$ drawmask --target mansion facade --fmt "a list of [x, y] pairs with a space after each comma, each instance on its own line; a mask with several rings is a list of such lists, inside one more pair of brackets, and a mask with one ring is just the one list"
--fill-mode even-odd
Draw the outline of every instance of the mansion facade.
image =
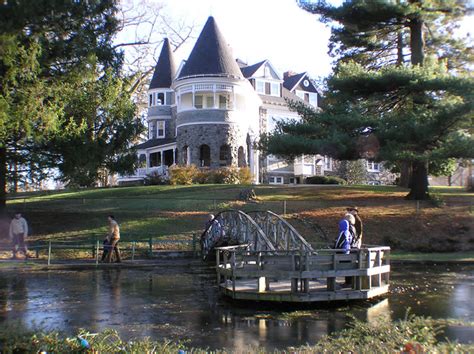
[[300, 101], [318, 110], [321, 94], [306, 73], [296, 73], [289, 72], [281, 76], [267, 59], [251, 65], [234, 58], [230, 49], [213, 17], [209, 17], [187, 61], [177, 67], [169, 42], [165, 40], [149, 86], [147, 119], [148, 129], [148, 140], [136, 146], [141, 166], [133, 176], [120, 176], [119, 183], [142, 181], [148, 174], [166, 174], [171, 165], [193, 165], [204, 168], [216, 168], [229, 166], [250, 168], [254, 183], [271, 183], [275, 184], [304, 183], [305, 177], [325, 174], [333, 170], [333, 161], [328, 157], [317, 155], [300, 156], [291, 163], [275, 156], [263, 156], [256, 147], [262, 133], [271, 132], [279, 120], [299, 119], [298, 113], [289, 110], [286, 100]]

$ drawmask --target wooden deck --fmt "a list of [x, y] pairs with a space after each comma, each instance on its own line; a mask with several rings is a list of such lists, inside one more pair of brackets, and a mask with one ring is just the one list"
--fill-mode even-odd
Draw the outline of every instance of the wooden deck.
[[[351, 254], [342, 254], [335, 250], [321, 250], [314, 252], [295, 251], [277, 252], [249, 252], [242, 246], [232, 246], [217, 249], [216, 256], [217, 279], [220, 291], [227, 296], [240, 300], [291, 302], [319, 302], [345, 300], [368, 299], [388, 293], [390, 268], [389, 259], [390, 247], [370, 247], [351, 250]], [[345, 284], [346, 278], [351, 285]]]

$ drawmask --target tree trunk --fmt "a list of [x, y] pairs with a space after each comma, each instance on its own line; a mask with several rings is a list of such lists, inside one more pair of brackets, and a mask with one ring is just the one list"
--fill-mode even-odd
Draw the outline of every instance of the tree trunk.
[[403, 51], [403, 44], [404, 46], [403, 40], [403, 36], [402, 29], [400, 29], [397, 34], [397, 66], [401, 67], [402, 66], [404, 62]]
[[6, 190], [7, 185], [6, 181], [7, 165], [6, 146], [0, 146], [0, 215], [4, 215], [6, 208]]
[[423, 29], [424, 23], [421, 17], [415, 17], [410, 20], [409, 29], [410, 27], [410, 39], [411, 61], [412, 65], [418, 65], [422, 66], [424, 62], [424, 46], [425, 46], [423, 33]]
[[406, 197], [406, 199], [419, 200], [424, 200], [429, 198], [428, 189], [428, 173], [427, 162], [418, 161], [414, 161], [412, 164], [413, 169], [412, 174], [412, 180], [411, 189], [409, 193]]
[[411, 187], [412, 169], [412, 165], [411, 161], [402, 161], [400, 169], [400, 177], [399, 186], [406, 188], [410, 188]]

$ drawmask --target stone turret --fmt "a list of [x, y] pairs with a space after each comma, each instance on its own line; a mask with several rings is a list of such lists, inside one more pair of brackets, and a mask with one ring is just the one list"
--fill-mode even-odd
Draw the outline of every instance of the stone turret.
[[259, 100], [248, 81], [244, 78], [240, 69], [234, 58], [230, 47], [225, 40], [213, 17], [209, 17], [189, 57], [178, 76], [173, 85], [177, 96], [177, 146], [179, 153], [179, 162], [183, 164], [194, 164], [201, 167], [246, 166], [253, 161], [248, 136], [251, 131], [258, 132], [259, 119], [258, 114]]
[[173, 80], [176, 74], [176, 67], [172, 51], [167, 37], [163, 43], [162, 49], [159, 58], [155, 67], [153, 75], [148, 92], [148, 110], [147, 119], [149, 127], [149, 139], [170, 139], [175, 137], [175, 120], [172, 113], [172, 106], [175, 105], [175, 97], [174, 90], [171, 88]]

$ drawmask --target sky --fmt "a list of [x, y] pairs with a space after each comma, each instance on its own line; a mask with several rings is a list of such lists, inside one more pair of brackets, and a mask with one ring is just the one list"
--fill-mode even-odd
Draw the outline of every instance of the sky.
[[[208, 17], [212, 15], [228, 43], [233, 50], [234, 57], [241, 59], [251, 65], [267, 58], [279, 73], [289, 70], [299, 73], [307, 71], [313, 79], [323, 78], [331, 74], [331, 59], [327, 53], [330, 33], [330, 29], [318, 21], [318, 17], [299, 8], [295, 0], [122, 0], [122, 3], [137, 7], [137, 4], [146, 4], [150, 9], [158, 11], [172, 21], [194, 26], [193, 37], [174, 53], [178, 63], [188, 58], [190, 52]], [[463, 21], [462, 33], [470, 32], [474, 36], [473, 15]], [[149, 55], [149, 66], [153, 65], [153, 60], [157, 60], [161, 47], [157, 47], [158, 51]], [[124, 31], [116, 41], [127, 41], [127, 36], [132, 37], [131, 31]], [[343, 0], [328, 0], [335, 5], [341, 4]], [[145, 26], [140, 27], [140, 31], [146, 33]], [[162, 34], [156, 33], [161, 41]]]
[[195, 28], [194, 38], [190, 40], [175, 52], [176, 58], [180, 61], [187, 58], [208, 17], [212, 15], [228, 43], [233, 50], [234, 57], [241, 59], [250, 65], [268, 58], [279, 73], [290, 70], [300, 73], [306, 71], [314, 78], [326, 76], [331, 72], [331, 60], [327, 53], [330, 30], [318, 21], [317, 17], [299, 8], [295, 0], [147, 0], [149, 5], [163, 6], [162, 10], [169, 18], [189, 24], [194, 24]]

